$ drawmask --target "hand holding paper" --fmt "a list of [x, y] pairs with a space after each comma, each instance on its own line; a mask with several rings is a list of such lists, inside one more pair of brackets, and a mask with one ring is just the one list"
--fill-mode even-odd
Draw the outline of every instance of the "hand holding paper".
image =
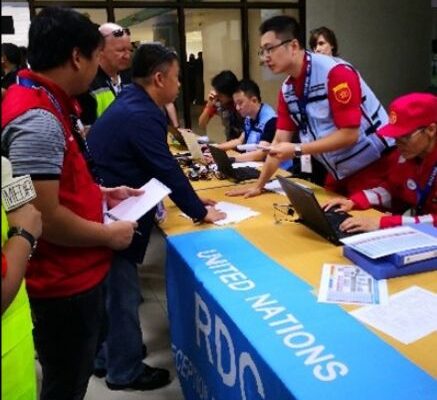
[[115, 218], [122, 221], [136, 221], [149, 211], [164, 198], [171, 193], [170, 189], [155, 178], [153, 178], [139, 189], [143, 192], [143, 193], [134, 197], [130, 197], [122, 201], [117, 205], [109, 210], [113, 219], [112, 219], [105, 215], [105, 223], [110, 224], [113, 220]]

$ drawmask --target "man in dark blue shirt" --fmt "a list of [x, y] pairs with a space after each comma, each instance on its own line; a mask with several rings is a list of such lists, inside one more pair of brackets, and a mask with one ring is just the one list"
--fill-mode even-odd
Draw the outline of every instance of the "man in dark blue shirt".
[[[170, 197], [180, 209], [195, 221], [213, 222], [226, 216], [213, 208], [213, 202], [209, 200], [202, 201], [197, 195], [170, 152], [167, 143], [167, 122], [161, 107], [175, 100], [180, 86], [178, 78], [179, 66], [176, 53], [158, 44], [141, 45], [133, 58], [132, 71], [133, 84], [126, 87], [102, 116], [94, 124], [88, 137], [88, 143], [99, 173], [107, 188], [129, 183], [132, 187], [139, 188], [152, 178], [156, 178], [172, 190]], [[108, 332], [104, 346], [96, 362], [104, 362], [95, 366], [107, 371], [106, 380], [108, 387], [113, 390], [121, 390], [127, 388], [146, 390], [158, 388], [169, 382], [169, 372], [159, 368], [154, 368], [142, 363], [142, 337], [138, 311], [140, 300], [140, 291], [136, 264], [142, 262], [154, 221], [155, 209], [153, 209], [138, 221], [138, 229], [142, 235], [135, 235], [131, 245], [128, 249], [115, 254], [107, 282], [108, 288], [107, 294]]]

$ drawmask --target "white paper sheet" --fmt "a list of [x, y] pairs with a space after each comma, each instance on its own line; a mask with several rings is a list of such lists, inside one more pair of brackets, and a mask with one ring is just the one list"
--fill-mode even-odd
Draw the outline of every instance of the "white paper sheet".
[[226, 218], [215, 222], [216, 225], [224, 225], [241, 222], [246, 219], [256, 216], [261, 213], [254, 211], [250, 208], [227, 202], [218, 202], [215, 207], [217, 209], [226, 213]]
[[277, 179], [274, 180], [265, 184], [264, 188], [267, 190], [272, 191], [281, 195], [286, 196], [286, 195], [279, 182]]
[[[282, 187], [277, 179], [276, 179], [269, 182], [263, 187], [267, 190], [269, 190], [277, 193], [281, 195], [286, 196], [286, 195]], [[309, 188], [309, 187], [299, 182], [295, 181], [293, 182], [305, 188]]]
[[[221, 226], [240, 222], [246, 219], [257, 216], [261, 213], [254, 211], [250, 208], [227, 202], [219, 202], [213, 207], [218, 210], [226, 213], [226, 217], [225, 219], [214, 222], [214, 224]], [[186, 218], [190, 218], [185, 214], [179, 214]]]
[[386, 304], [388, 300], [387, 284], [385, 280], [377, 280], [357, 266], [353, 265], [324, 264], [321, 279], [318, 297], [318, 301], [326, 303], [355, 304], [365, 305], [374, 304]]
[[349, 313], [361, 321], [366, 323], [405, 344], [409, 344], [432, 333], [437, 331], [437, 294], [416, 286], [414, 286], [390, 296], [389, 301], [386, 305], [369, 306], [363, 307]]
[[426, 247], [437, 246], [437, 238], [407, 226], [404, 227], [400, 227], [385, 229], [356, 235], [340, 240], [345, 244], [357, 251], [373, 259], [379, 258], [390, 254], [394, 254], [402, 251]]
[[111, 219], [108, 215], [105, 214], [104, 223], [107, 224], [112, 223], [115, 219], [127, 221], [136, 221], [155, 206], [171, 192], [169, 188], [158, 180], [153, 178], [140, 188], [145, 191], [142, 195], [130, 197], [120, 203], [108, 211], [115, 218]]

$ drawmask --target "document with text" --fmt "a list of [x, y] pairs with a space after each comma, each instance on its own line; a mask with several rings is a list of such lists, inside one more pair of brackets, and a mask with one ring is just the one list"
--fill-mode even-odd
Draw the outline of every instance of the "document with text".
[[376, 304], [383, 304], [387, 303], [388, 296], [386, 280], [377, 280], [357, 266], [353, 265], [324, 264], [323, 267], [318, 297], [318, 302], [330, 303], [353, 304], [363, 305]]
[[124, 200], [114, 207], [109, 210], [104, 210], [104, 223], [107, 224], [111, 223], [115, 220], [136, 221], [149, 211], [168, 195], [172, 192], [168, 187], [155, 178], [153, 178], [140, 188], [145, 192], [139, 196], [133, 196]]
[[375, 328], [405, 344], [409, 344], [430, 334], [437, 331], [437, 294], [417, 286], [413, 286], [407, 289], [390, 296], [387, 304], [385, 305], [363, 307], [349, 313], [359, 320]]
[[352, 236], [341, 240], [344, 244], [365, 255], [370, 258], [374, 259], [403, 251], [427, 247], [437, 246], [437, 238], [407, 226], [384, 229]]

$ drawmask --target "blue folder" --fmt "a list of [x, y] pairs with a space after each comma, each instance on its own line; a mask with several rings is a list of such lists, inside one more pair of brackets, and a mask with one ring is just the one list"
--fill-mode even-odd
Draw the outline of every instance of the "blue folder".
[[[379, 258], [380, 259], [372, 259], [356, 251], [348, 246], [344, 246], [343, 251], [343, 255], [374, 277], [376, 279], [383, 279], [418, 273], [428, 271], [437, 270], [437, 257], [433, 257], [429, 259], [404, 265], [396, 260], [403, 258], [409, 253], [404, 251], [404, 252]], [[428, 234], [437, 237], [437, 229], [431, 225], [427, 224], [419, 224], [414, 226], [414, 228]], [[409, 254], [417, 253], [418, 249], [414, 249]]]

